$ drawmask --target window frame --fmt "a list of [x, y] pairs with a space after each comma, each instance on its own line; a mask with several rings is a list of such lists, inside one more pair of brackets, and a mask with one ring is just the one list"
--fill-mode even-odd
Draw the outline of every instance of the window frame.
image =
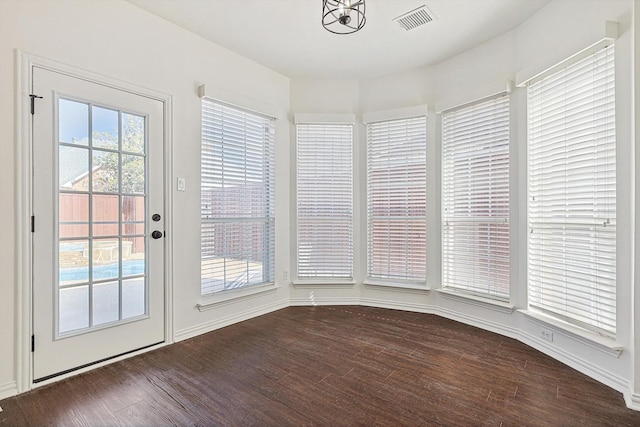
[[[276, 117], [240, 107], [215, 98], [202, 96], [201, 115], [201, 151], [200, 155], [201, 167], [201, 288], [200, 292], [202, 297], [274, 284], [275, 280], [275, 161]], [[246, 236], [248, 224], [256, 225], [262, 231], [257, 231], [262, 237], [261, 249], [256, 246], [261, 271], [260, 280], [251, 282], [257, 271], [249, 260], [240, 259], [237, 272], [245, 271], [238, 276], [238, 280], [231, 280], [227, 268], [232, 269], [226, 260], [231, 258], [232, 252], [226, 252], [227, 241], [225, 236], [220, 244], [224, 246], [221, 267], [203, 267], [205, 250], [216, 252], [215, 245], [204, 245], [206, 223], [226, 229], [227, 225], [236, 225], [241, 237]], [[236, 188], [241, 188], [236, 197], [226, 192], [211, 200], [233, 200], [244, 213], [231, 216], [222, 210], [229, 211], [229, 204], [219, 204], [221, 214], [214, 214], [214, 205], [208, 208], [213, 219], [204, 213], [204, 188], [216, 186], [223, 189], [230, 183], [234, 183], [233, 176], [234, 171]], [[225, 152], [229, 158], [237, 159], [229, 167], [210, 174], [214, 177], [205, 178], [205, 162], [216, 168], [224, 168]], [[218, 150], [218, 154], [211, 154], [205, 160], [205, 149]], [[248, 205], [242, 202], [246, 200], [250, 184], [253, 189]], [[218, 274], [221, 268], [223, 279], [213, 279], [206, 277]], [[223, 281], [221, 285], [204, 285], [211, 280]], [[214, 121], [213, 130], [205, 131], [206, 123]], [[214, 118], [211, 110], [219, 109], [220, 118]], [[227, 115], [227, 137], [224, 136], [225, 114]], [[239, 153], [244, 153], [244, 160], [238, 160]], [[242, 246], [239, 240], [234, 240], [238, 247]], [[220, 135], [213, 136], [214, 131]], [[244, 161], [244, 166], [239, 165]]]
[[[511, 103], [509, 90], [441, 111], [441, 247], [441, 258], [442, 290], [504, 302], [510, 301], [510, 253], [510, 216], [511, 212], [510, 193], [510, 113]], [[467, 253], [467, 262], [471, 263], [469, 269], [454, 264], [458, 261], [459, 253], [448, 255], [447, 230], [452, 222], [460, 224], [462, 228], [460, 232], [451, 231], [451, 238], [459, 240], [475, 239], [476, 243], [481, 243], [479, 235], [483, 234], [480, 225], [486, 224], [486, 245], [479, 244], [475, 248], [477, 253]], [[501, 287], [506, 286], [506, 292], [496, 287], [492, 292], [491, 284], [495, 278], [502, 280]], [[491, 245], [492, 236], [499, 241], [493, 247], [507, 254], [497, 255]], [[483, 217], [472, 212], [482, 207], [488, 211]], [[469, 170], [465, 171], [452, 157], [465, 162]], [[469, 273], [483, 285], [469, 283]], [[454, 188], [456, 178], [462, 181], [462, 190]], [[480, 149], [491, 148], [489, 154], [478, 154]], [[486, 262], [487, 271], [483, 273], [480, 264]], [[506, 271], [497, 271], [501, 264], [506, 264]], [[483, 202], [478, 202], [477, 196], [484, 192]], [[499, 204], [506, 204], [506, 210]], [[482, 144], [479, 149], [475, 144]], [[448, 209], [454, 213], [448, 214]]]
[[[366, 201], [366, 223], [367, 227], [366, 240], [366, 267], [365, 284], [417, 289], [427, 289], [427, 282], [428, 270], [427, 265], [429, 248], [427, 235], [429, 231], [427, 201], [429, 182], [429, 174], [428, 165], [429, 157], [428, 118], [426, 105], [397, 110], [369, 113], [363, 115], [366, 128]], [[413, 129], [419, 135], [421, 147], [418, 154], [419, 162], [422, 168], [422, 181], [419, 188], [422, 192], [421, 203], [424, 209], [421, 215], [411, 215], [410, 210], [407, 206], [407, 215], [382, 215], [381, 219], [387, 218], [395, 222], [406, 220], [417, 221], [424, 235], [419, 247], [424, 253], [424, 257], [416, 257], [423, 267], [420, 277], [410, 276], [412, 266], [405, 265], [404, 277], [400, 275], [393, 276], [373, 273], [372, 266], [374, 262], [372, 219], [372, 189], [376, 186], [372, 185], [372, 174], [373, 170], [372, 159], [372, 132], [380, 126], [394, 126], [403, 122], [408, 123], [419, 123], [410, 125], [411, 128], [419, 128], [419, 132]], [[389, 263], [394, 262], [392, 253], [388, 252]], [[388, 191], [388, 188], [381, 187], [382, 191]], [[406, 233], [406, 227], [402, 227], [402, 232]], [[405, 246], [404, 251], [411, 250]], [[412, 263], [418, 262], [412, 259]], [[385, 206], [380, 206], [383, 210]]]
[[[618, 183], [617, 158], [616, 154], [617, 148], [617, 130], [615, 125], [616, 115], [615, 85], [617, 85], [615, 77], [615, 46], [609, 41], [604, 41], [560, 64], [543, 75], [525, 82], [527, 86], [527, 135], [527, 152], [528, 162], [527, 185], [527, 237], [527, 283], [528, 309], [534, 313], [539, 313], [578, 328], [615, 339], [617, 324], [617, 296], [616, 285], [618, 249], [617, 243], [618, 237], [614, 229], [614, 243], [605, 244], [596, 236], [598, 227], [602, 230], [608, 226], [607, 232], [610, 235], [612, 229], [616, 228], [617, 216], [617, 187]], [[571, 309], [552, 308], [551, 302], [545, 302], [551, 299], [551, 289], [543, 284], [537, 285], [532, 280], [532, 275], [541, 275], [542, 255], [532, 255], [539, 246], [534, 246], [533, 240], [539, 237], [532, 235], [537, 230], [545, 230], [532, 221], [536, 218], [532, 213], [533, 205], [536, 205], [535, 209], [541, 212], [549, 212], [549, 205], [542, 205], [541, 195], [532, 190], [532, 171], [539, 166], [533, 166], [536, 153], [532, 145], [533, 133], [531, 120], [533, 108], [531, 97], [531, 90], [548, 79], [559, 79], [560, 74], [575, 71], [589, 62], [597, 60], [596, 57], [603, 53], [611, 57], [607, 59], [612, 70], [605, 77], [612, 86], [605, 90], [610, 91], [610, 95], [613, 99], [609, 103], [613, 114], [605, 119], [614, 134], [606, 136], [614, 140], [607, 143], [613, 152], [613, 160], [608, 163], [613, 163], [613, 183], [609, 182], [604, 184], [609, 189], [605, 191], [614, 192], [614, 201], [608, 204], [613, 206], [612, 211], [608, 211], [609, 217], [600, 224], [596, 223], [600, 220], [594, 217], [592, 223], [579, 224], [575, 221], [563, 221], [564, 227], [570, 226], [572, 230], [570, 234], [564, 233], [565, 241], [567, 236], [575, 238], [575, 233], [587, 231], [587, 228], [593, 228], [594, 237], [590, 237], [591, 241], [600, 243], [589, 244], [594, 248], [594, 253], [598, 253], [602, 247], [613, 247], [613, 265], [608, 265], [610, 272], [612, 271], [614, 284], [604, 288], [613, 291], [613, 296], [606, 299], [610, 302], [599, 307], [607, 306], [614, 311], [606, 320], [609, 324], [604, 324], [600, 315], [591, 315], [585, 322], [579, 318], [580, 314], [568, 313]], [[596, 254], [594, 260], [586, 264], [593, 265], [599, 265], [600, 255]], [[568, 216], [569, 212], [575, 218], [578, 211], [564, 211]], [[569, 192], [574, 196], [578, 194], [585, 194], [586, 192], [579, 193], [575, 190]], [[581, 84], [579, 89], [584, 90], [585, 85]], [[601, 312], [605, 308], [599, 308], [594, 310]], [[592, 287], [584, 287], [580, 289], [595, 289]], [[575, 263], [575, 257], [569, 261]], [[545, 293], [547, 294], [546, 299], [542, 300]], [[598, 151], [603, 146], [598, 144]], [[593, 276], [599, 280], [603, 277]], [[534, 196], [538, 198], [534, 204]], [[603, 79], [603, 74], [597, 76]], [[554, 259], [559, 259], [557, 253]], [[590, 135], [594, 133], [589, 129]], [[563, 104], [561, 108], [567, 108]], [[592, 202], [597, 198], [591, 198]], [[591, 123], [591, 120], [584, 123]], [[544, 221], [539, 224], [546, 224]], [[584, 131], [584, 127], [579, 128]], [[547, 145], [552, 144], [547, 141]], [[567, 181], [563, 181], [567, 185]]]
[[[330, 117], [302, 114], [297, 114], [295, 118], [296, 138], [296, 181], [295, 190], [296, 194], [295, 269], [295, 284], [313, 283], [329, 284], [334, 283], [352, 283], [354, 278], [354, 233], [355, 229], [354, 214], [354, 164], [355, 118], [351, 115], [334, 115]], [[344, 182], [336, 188], [331, 187], [332, 194], [337, 195], [348, 192], [343, 201], [349, 200], [349, 206], [342, 204], [341, 208], [348, 211], [348, 215], [342, 216], [337, 213], [330, 212], [325, 219], [331, 223], [339, 224], [348, 228], [346, 239], [348, 243], [347, 252], [348, 258], [346, 267], [332, 272], [327, 267], [330, 263], [331, 257], [334, 252], [327, 254], [326, 250], [340, 244], [340, 239], [331, 239], [321, 251], [317, 252], [310, 250], [306, 255], [310, 257], [316, 255], [328, 257], [315, 262], [318, 267], [315, 271], [324, 270], [318, 274], [311, 274], [312, 270], [311, 265], [301, 265], [301, 222], [312, 220], [320, 210], [327, 211], [327, 204], [319, 205], [316, 201], [320, 203], [326, 202], [326, 195], [320, 194], [315, 200], [309, 195], [301, 195], [301, 187], [313, 191], [319, 190], [310, 181], [301, 179], [301, 142], [300, 137], [303, 129], [307, 130], [310, 141], [302, 141], [310, 146], [321, 138], [319, 133], [330, 133], [341, 138], [340, 143], [344, 142], [345, 132], [349, 133], [349, 140], [348, 149], [338, 147], [337, 151], [325, 152], [307, 152], [304, 156], [320, 155], [324, 154], [330, 157], [348, 152], [348, 162], [339, 163], [332, 163], [321, 156], [315, 164], [320, 168], [305, 173], [346, 172], [340, 170], [339, 166], [349, 165], [348, 177], [343, 176], [342, 181], [347, 180], [347, 186]], [[307, 211], [309, 215], [301, 215], [301, 204], [305, 204], [306, 208], [302, 210]], [[317, 235], [318, 229], [308, 231]], [[312, 240], [318, 236], [310, 236]], [[310, 259], [308, 264], [313, 263]]]

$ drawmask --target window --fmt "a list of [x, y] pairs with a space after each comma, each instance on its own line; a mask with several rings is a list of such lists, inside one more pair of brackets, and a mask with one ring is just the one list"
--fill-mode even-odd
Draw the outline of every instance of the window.
[[274, 281], [274, 175], [275, 119], [239, 109], [220, 103], [204, 99], [202, 103], [201, 188], [201, 290], [203, 294], [267, 283]]
[[413, 118], [367, 123], [367, 189], [368, 211], [368, 278], [401, 283], [425, 283], [426, 275], [426, 116]]
[[503, 300], [509, 300], [509, 98], [507, 94], [494, 99], [444, 112], [442, 116], [443, 143], [442, 166], [442, 272], [443, 287]]
[[610, 46], [528, 86], [528, 197], [529, 240], [528, 245], [529, 306], [575, 324], [609, 335], [615, 335], [616, 327], [616, 152], [614, 89], [614, 47]]
[[353, 126], [349, 124], [297, 124], [297, 274], [300, 279], [317, 278], [334, 278], [351, 279], [353, 275], [353, 179], [352, 142]]

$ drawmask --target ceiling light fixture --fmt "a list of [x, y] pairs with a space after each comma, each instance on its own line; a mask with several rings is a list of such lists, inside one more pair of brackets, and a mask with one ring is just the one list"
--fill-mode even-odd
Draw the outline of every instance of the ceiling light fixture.
[[362, 29], [366, 22], [365, 15], [365, 0], [323, 0], [323, 9], [322, 24], [325, 29], [335, 34], [350, 34]]

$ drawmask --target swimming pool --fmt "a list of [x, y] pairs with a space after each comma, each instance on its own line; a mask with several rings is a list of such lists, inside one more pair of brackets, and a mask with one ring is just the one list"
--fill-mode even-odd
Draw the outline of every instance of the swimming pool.
[[[59, 272], [59, 279], [60, 283], [71, 282], [84, 282], [88, 281], [89, 270], [88, 266], [83, 267], [61, 268]], [[118, 263], [111, 264], [99, 265], [93, 267], [93, 280], [99, 280], [119, 277]], [[122, 262], [122, 277], [144, 274], [145, 270], [145, 260], [127, 260]]]

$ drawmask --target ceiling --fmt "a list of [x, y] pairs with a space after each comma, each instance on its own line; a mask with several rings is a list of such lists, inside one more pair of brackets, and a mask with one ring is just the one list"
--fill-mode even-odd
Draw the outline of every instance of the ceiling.
[[[543, 7], [550, 0], [366, 0], [366, 25], [359, 32], [348, 35], [336, 35], [328, 32], [321, 26], [322, 0], [128, 0], [133, 4], [282, 74], [294, 78], [367, 78], [414, 69], [436, 63], [499, 35], [519, 25]], [[435, 20], [407, 32], [393, 19], [425, 4]]]

